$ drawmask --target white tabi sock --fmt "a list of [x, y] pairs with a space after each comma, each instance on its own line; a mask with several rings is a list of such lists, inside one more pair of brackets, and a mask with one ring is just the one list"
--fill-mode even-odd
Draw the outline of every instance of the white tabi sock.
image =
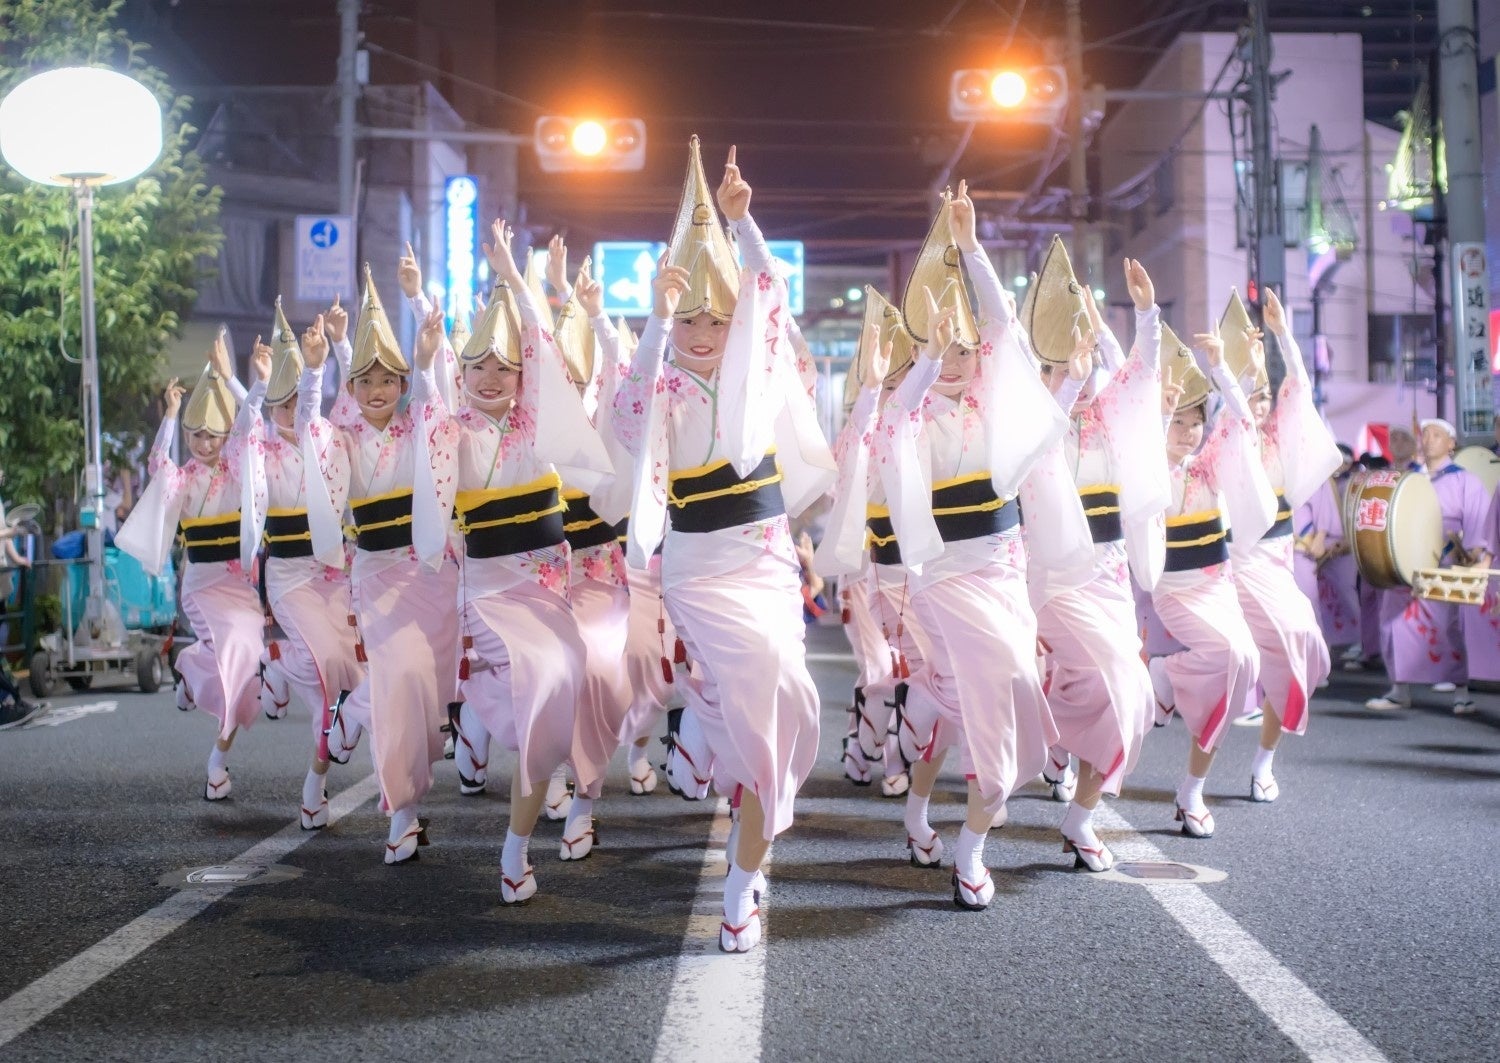
[[922, 797], [914, 791], [908, 793], [905, 808], [904, 819], [908, 836], [919, 842], [925, 843], [932, 833], [928, 818], [930, 796]]
[[981, 882], [984, 867], [983, 851], [988, 832], [981, 834], [971, 831], [966, 825], [961, 828], [953, 851], [955, 867], [961, 878], [969, 882]]
[[648, 756], [648, 746], [639, 746], [631, 745], [628, 764], [630, 776], [637, 778], [643, 776], [650, 767]]
[[1061, 831], [1066, 837], [1092, 843], [1094, 834], [1092, 824], [1095, 809], [1089, 809], [1074, 801], [1069, 804], [1061, 825]]
[[1275, 750], [1269, 750], [1258, 747], [1252, 761], [1252, 777], [1257, 781], [1265, 784], [1273, 775], [1272, 767]]
[[591, 820], [593, 799], [579, 796], [576, 792], [565, 823], [564, 835], [568, 837], [576, 837], [573, 827], [581, 820]]
[[724, 921], [733, 926], [738, 926], [744, 923], [756, 908], [753, 889], [757, 872], [744, 870], [731, 861], [724, 888]]
[[324, 789], [325, 777], [310, 770], [305, 778], [302, 794], [302, 807], [310, 812], [317, 812], [324, 799]]
[[224, 769], [227, 756], [227, 752], [219, 748], [216, 742], [210, 752], [207, 763], [207, 769], [210, 774]]
[[418, 810], [416, 805], [412, 804], [395, 810], [391, 813], [389, 839], [391, 844], [395, 844], [405, 836], [418, 819]]
[[1179, 806], [1185, 810], [1200, 814], [1206, 807], [1203, 797], [1204, 778], [1186, 775], [1177, 790], [1176, 799]]
[[501, 867], [503, 875], [515, 882], [520, 882], [524, 877], [529, 867], [528, 850], [530, 835], [519, 836], [508, 829], [502, 852]]

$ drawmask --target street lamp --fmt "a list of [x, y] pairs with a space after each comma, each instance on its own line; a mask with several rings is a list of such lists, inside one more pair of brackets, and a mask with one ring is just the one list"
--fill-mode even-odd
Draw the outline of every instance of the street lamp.
[[103, 621], [104, 575], [102, 529], [104, 493], [97, 342], [95, 323], [92, 222], [94, 187], [131, 180], [153, 165], [162, 150], [162, 113], [157, 99], [146, 87], [126, 75], [104, 68], [68, 67], [37, 74], [15, 87], [0, 103], [0, 153], [19, 174], [37, 183], [72, 188], [77, 210], [81, 251], [82, 377], [86, 489], [93, 517], [87, 523], [90, 565], [89, 616]]

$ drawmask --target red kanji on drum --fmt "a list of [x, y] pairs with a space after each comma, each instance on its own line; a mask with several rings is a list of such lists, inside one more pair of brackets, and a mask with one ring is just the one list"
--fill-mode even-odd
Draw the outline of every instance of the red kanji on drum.
[[1386, 499], [1378, 498], [1368, 498], [1359, 500], [1356, 519], [1356, 530], [1361, 531], [1384, 531], [1387, 527], [1389, 504]]

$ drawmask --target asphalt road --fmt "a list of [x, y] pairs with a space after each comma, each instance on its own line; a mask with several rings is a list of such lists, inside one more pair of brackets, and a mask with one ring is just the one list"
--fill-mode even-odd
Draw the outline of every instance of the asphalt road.
[[[260, 723], [234, 746], [234, 797], [217, 805], [200, 800], [211, 722], [175, 711], [169, 694], [99, 691], [55, 701], [53, 719], [0, 735], [0, 801], [12, 811], [0, 862], [6, 929], [0, 937], [0, 1060], [640, 1059], [907, 1060], [924, 1058], [1214, 1060], [1383, 1057], [1393, 1060], [1500, 1059], [1500, 915], [1492, 853], [1500, 836], [1500, 697], [1480, 695], [1480, 716], [1454, 719], [1435, 697], [1430, 708], [1377, 716], [1359, 704], [1382, 687], [1379, 677], [1341, 674], [1316, 698], [1309, 736], [1286, 739], [1276, 764], [1283, 797], [1270, 807], [1247, 800], [1255, 729], [1234, 728], [1207, 787], [1218, 834], [1205, 842], [1175, 834], [1170, 797], [1185, 759], [1187, 735], [1179, 722], [1154, 733], [1103, 837], [1113, 845], [1223, 872], [1223, 880], [1199, 886], [1130, 884], [1073, 872], [1056, 833], [1062, 809], [1035, 783], [1012, 800], [1010, 824], [989, 840], [998, 898], [983, 914], [956, 910], [946, 875], [906, 863], [900, 802], [843, 781], [836, 753], [853, 672], [840, 631], [817, 629], [809, 639], [824, 706], [823, 758], [799, 801], [798, 825], [773, 847], [766, 948], [756, 957], [681, 959], [700, 950], [692, 917], [701, 881], [704, 926], [717, 919], [718, 879], [703, 866], [715, 809], [667, 795], [629, 797], [622, 758], [597, 809], [602, 846], [580, 864], [555, 859], [560, 823], [542, 824], [532, 849], [542, 893], [522, 909], [499, 904], [498, 859], [506, 804], [492, 764], [492, 795], [461, 799], [450, 762], [426, 807], [433, 843], [412, 866], [383, 866], [384, 821], [368, 799], [323, 833], [303, 836], [294, 825], [309, 729], [303, 714]], [[183, 870], [225, 863], [274, 835], [286, 873], [212, 891], [183, 885]], [[933, 821], [950, 844], [962, 819], [962, 779], [946, 774], [933, 801]], [[758, 1006], [681, 1010], [710, 981]], [[370, 782], [367, 750], [331, 774], [331, 793]], [[698, 1030], [697, 1048], [678, 1041], [682, 1029]]]

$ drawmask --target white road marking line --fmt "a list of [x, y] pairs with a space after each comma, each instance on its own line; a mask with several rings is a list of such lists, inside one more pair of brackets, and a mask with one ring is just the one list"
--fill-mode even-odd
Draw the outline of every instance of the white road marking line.
[[[718, 1063], [758, 1063], [762, 1053], [762, 1024], [767, 943], [745, 954], [725, 954], [718, 947], [726, 856], [724, 850], [731, 824], [728, 802], [720, 799], [704, 858], [693, 910], [674, 974], [653, 1063], [692, 1063], [710, 1059]], [[762, 908], [763, 933], [770, 925]], [[762, 868], [769, 875], [770, 855]]]
[[[234, 883], [180, 890], [149, 911], [0, 1002], [0, 1048], [5, 1045], [222, 899], [238, 887]], [[300, 847], [320, 832], [302, 831], [297, 820], [225, 863], [272, 864]], [[378, 782], [373, 772], [330, 799], [329, 826], [378, 795]]]
[[813, 652], [807, 652], [804, 659], [809, 663], [824, 663], [847, 664], [851, 663], [855, 660], [852, 652], [833, 653]]
[[[1202, 889], [1195, 885], [1147, 883], [1143, 886], [1294, 1045], [1316, 1063], [1385, 1062], [1386, 1057], [1243, 928]], [[1101, 803], [1095, 817], [1096, 826], [1125, 835], [1108, 840], [1117, 860], [1162, 861], [1170, 859], [1117, 812]]]
[[91, 715], [112, 713], [116, 711], [119, 702], [112, 700], [52, 707], [37, 715], [22, 725], [21, 730], [45, 727], [55, 727]]

